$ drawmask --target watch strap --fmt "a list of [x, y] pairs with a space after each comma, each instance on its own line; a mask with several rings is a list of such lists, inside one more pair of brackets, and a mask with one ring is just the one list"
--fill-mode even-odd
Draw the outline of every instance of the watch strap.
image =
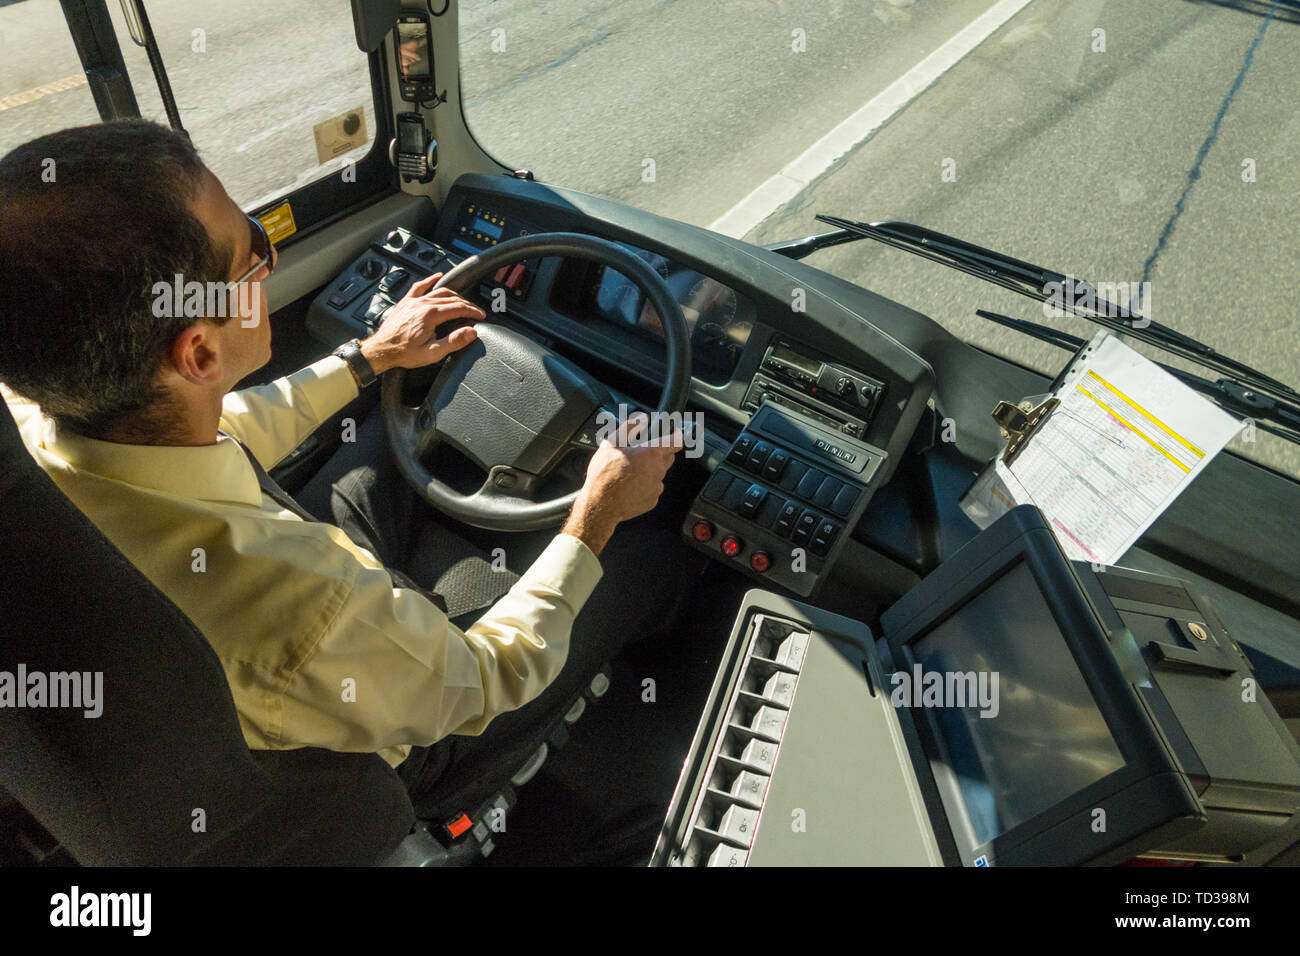
[[355, 374], [362, 389], [374, 383], [378, 379], [372, 367], [361, 351], [360, 340], [355, 338], [338, 347], [332, 354], [344, 359]]

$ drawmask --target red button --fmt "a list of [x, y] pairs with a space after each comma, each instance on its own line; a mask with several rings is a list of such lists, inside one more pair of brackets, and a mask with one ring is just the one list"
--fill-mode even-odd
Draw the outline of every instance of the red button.
[[713, 527], [708, 521], [700, 520], [694, 524], [692, 531], [694, 539], [700, 542], [707, 542], [713, 537]]
[[457, 838], [472, 827], [472, 821], [467, 814], [462, 813], [457, 817], [445, 824], [445, 828], [452, 838]]
[[721, 541], [721, 549], [723, 554], [730, 557], [736, 556], [741, 552], [743, 545], [739, 538], [733, 535], [728, 535]]
[[771, 563], [770, 557], [766, 552], [760, 551], [756, 551], [751, 557], [749, 562], [752, 569], [761, 573], [766, 572], [769, 568]]
[[525, 272], [525, 264], [519, 263], [511, 269], [505, 281], [505, 285], [512, 290], [516, 290], [519, 286]]

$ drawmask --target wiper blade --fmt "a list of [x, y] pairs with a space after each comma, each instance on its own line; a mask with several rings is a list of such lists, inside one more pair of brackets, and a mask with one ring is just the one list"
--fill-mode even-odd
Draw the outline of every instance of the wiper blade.
[[[1199, 393], [1216, 401], [1221, 407], [1249, 418], [1262, 430], [1300, 444], [1300, 405], [1274, 399], [1231, 379], [1220, 379], [1215, 382], [1179, 368], [1162, 363], [1155, 364]], [[1018, 319], [981, 309], [975, 312], [981, 317], [1071, 352], [1076, 352], [1086, 344], [1086, 339], [1031, 321]]]
[[1071, 296], [1060, 301], [1061, 307], [1075, 315], [1236, 379], [1242, 388], [1259, 391], [1271, 399], [1285, 403], [1300, 401], [1300, 392], [1252, 367], [1223, 355], [1208, 345], [1095, 296], [1095, 287], [1063, 274], [909, 223], [897, 221], [861, 222], [820, 214], [816, 218], [840, 229], [859, 234], [938, 262], [1041, 302], [1050, 298], [1046, 288], [1050, 283], [1073, 284], [1073, 289], [1092, 291], [1095, 308], [1090, 311], [1106, 314], [1093, 314], [1077, 305]]

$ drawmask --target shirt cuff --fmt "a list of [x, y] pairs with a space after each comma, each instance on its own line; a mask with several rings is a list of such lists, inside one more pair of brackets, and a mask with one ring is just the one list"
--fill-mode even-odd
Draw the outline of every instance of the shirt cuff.
[[341, 357], [329, 355], [288, 376], [289, 383], [304, 394], [313, 410], [318, 412], [321, 421], [327, 419], [359, 394], [359, 388], [351, 370], [346, 361]]
[[583, 607], [603, 575], [603, 570], [597, 557], [584, 542], [572, 535], [562, 533], [557, 535], [516, 584], [516, 588], [539, 584], [559, 594], [570, 606], [575, 616]]

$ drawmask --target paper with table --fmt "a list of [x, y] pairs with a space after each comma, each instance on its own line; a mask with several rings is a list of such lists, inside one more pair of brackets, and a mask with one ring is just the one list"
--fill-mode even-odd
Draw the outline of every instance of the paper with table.
[[1015, 505], [1037, 505], [1069, 558], [1112, 566], [1244, 425], [1103, 329], [1077, 355], [1054, 394], [1061, 401], [1007, 465], [999, 454], [962, 499], [963, 510], [983, 528]]

